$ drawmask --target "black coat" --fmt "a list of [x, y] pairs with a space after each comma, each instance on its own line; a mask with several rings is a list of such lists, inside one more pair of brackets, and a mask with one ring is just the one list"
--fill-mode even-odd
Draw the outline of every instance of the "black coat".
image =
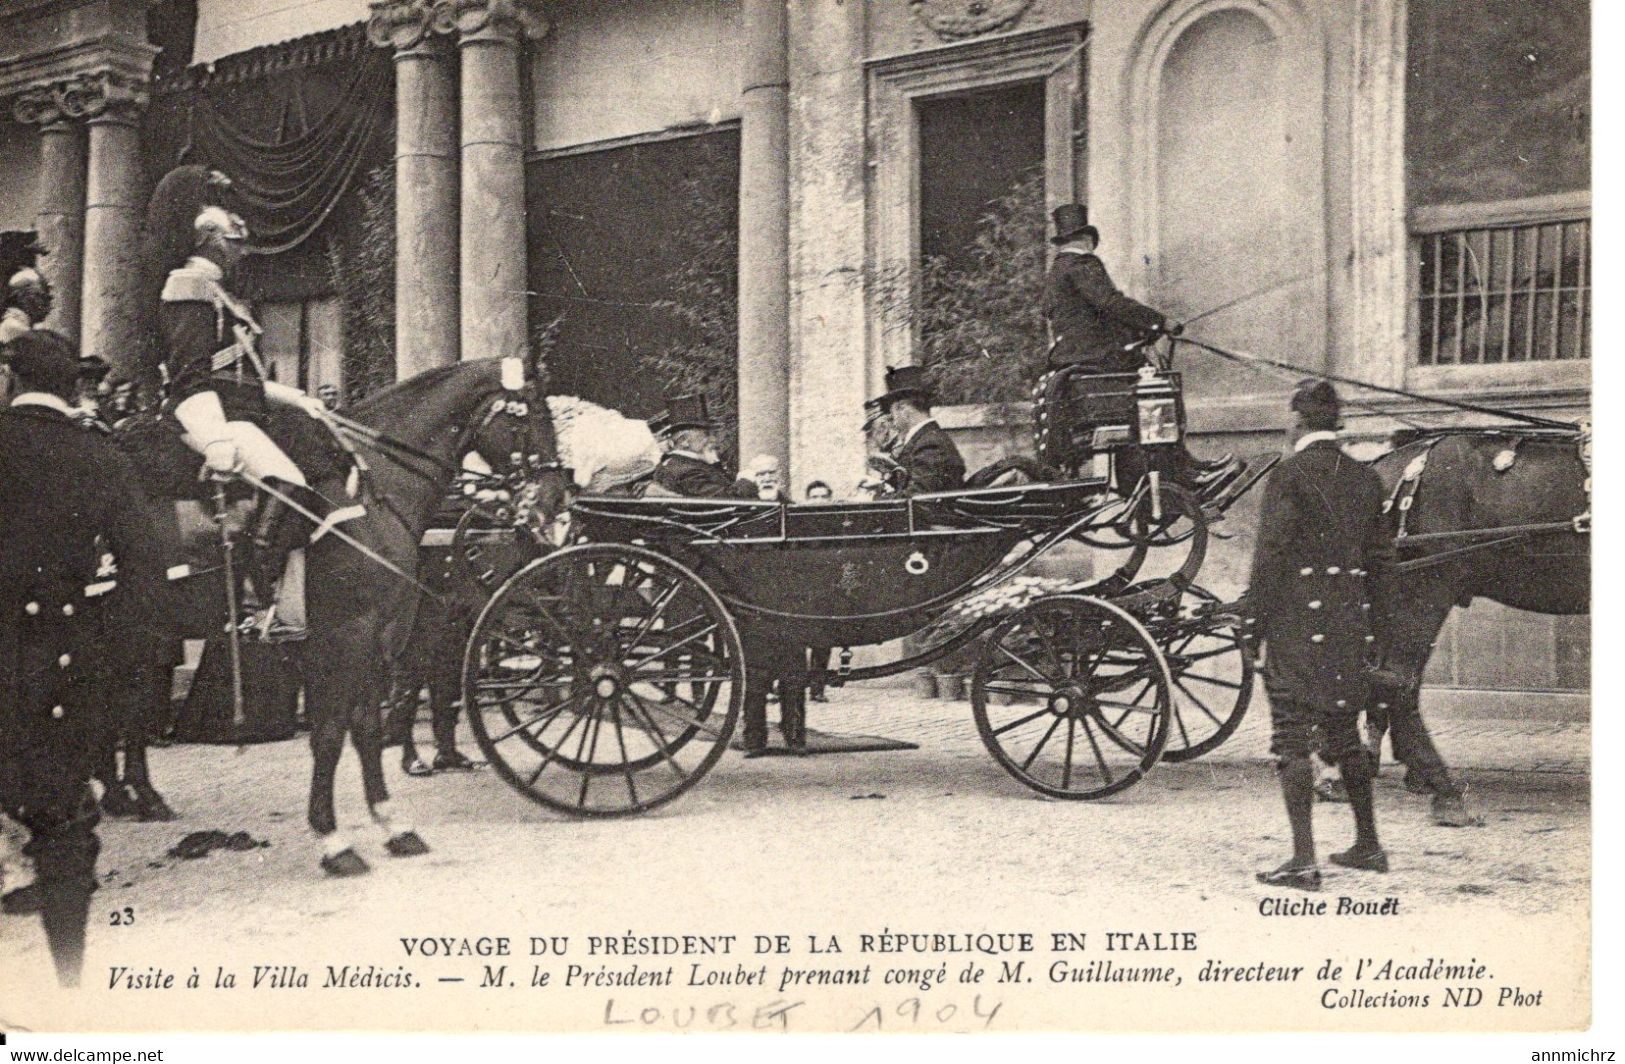
[[1360, 707], [1365, 696], [1365, 662], [1374, 649], [1375, 633], [1392, 600], [1395, 578], [1393, 541], [1382, 511], [1384, 492], [1377, 473], [1367, 465], [1345, 455], [1333, 441], [1323, 439], [1284, 459], [1273, 471], [1264, 490], [1246, 608], [1257, 620], [1257, 635], [1266, 645], [1271, 688], [1329, 711]]
[[1043, 310], [1055, 340], [1049, 356], [1053, 365], [1081, 363], [1089, 366], [1093, 372], [1134, 372], [1144, 362], [1139, 352], [1124, 352], [1125, 345], [1142, 337], [1149, 329], [1166, 325], [1165, 316], [1123, 294], [1114, 285], [1100, 259], [1093, 254], [1057, 253], [1046, 279]]
[[897, 486], [902, 494], [911, 495], [960, 489], [964, 486], [966, 467], [957, 447], [947, 433], [934, 420], [926, 423], [906, 442], [897, 447], [891, 456], [902, 468], [901, 483]]
[[[119, 644], [131, 626], [150, 618], [162, 573], [144, 509], [125, 460], [112, 444], [55, 410], [26, 406], [0, 411], [0, 664], [0, 797], [8, 808], [25, 810], [78, 800], [90, 761], [105, 738], [106, 722], [95, 679], [108, 647]], [[116, 560], [117, 580], [110, 579], [108, 560]]]
[[719, 465], [682, 453], [668, 452], [662, 459], [653, 476], [654, 482], [667, 491], [680, 496], [695, 497], [720, 497], [746, 499], [756, 499], [758, 495], [757, 484], [746, 478], [735, 478]]

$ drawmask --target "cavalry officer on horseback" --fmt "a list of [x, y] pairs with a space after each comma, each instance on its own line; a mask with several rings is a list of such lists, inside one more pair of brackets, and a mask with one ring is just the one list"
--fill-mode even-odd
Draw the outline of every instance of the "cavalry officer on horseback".
[[[95, 887], [97, 805], [88, 785], [93, 762], [106, 742], [108, 702], [97, 672], [104, 658], [149, 609], [159, 581], [146, 514], [127, 463], [111, 442], [76, 425], [70, 405], [79, 375], [72, 345], [57, 333], [35, 329], [7, 345], [19, 393], [10, 408], [0, 412], [0, 590], [0, 806], [33, 834], [25, 850], [38, 867], [34, 893], [60, 983], [77, 986], [82, 961], [90, 896]], [[100, 576], [103, 545], [117, 558], [117, 582]]]
[[1271, 708], [1272, 744], [1293, 837], [1293, 856], [1281, 866], [1256, 877], [1263, 884], [1316, 891], [1321, 886], [1312, 829], [1315, 772], [1309, 756], [1317, 750], [1325, 761], [1339, 765], [1355, 818], [1356, 838], [1351, 849], [1331, 855], [1332, 862], [1350, 868], [1386, 873], [1389, 863], [1377, 837], [1372, 783], [1377, 765], [1361, 742], [1356, 720], [1368, 697], [1374, 630], [1391, 607], [1394, 593], [1394, 547], [1382, 513], [1383, 487], [1372, 468], [1345, 455], [1335, 441], [1341, 403], [1333, 387], [1325, 381], [1304, 381], [1291, 399], [1293, 452], [1274, 469], [1264, 490], [1249, 590], [1237, 611], [1255, 621], [1257, 636], [1268, 649], [1264, 675]]
[[[267, 482], [324, 518], [328, 505], [308, 488], [305, 473], [265, 429], [274, 423], [284, 437], [320, 431], [316, 419], [326, 412], [322, 402], [293, 387], [269, 380], [256, 346], [261, 330], [244, 303], [224, 286], [247, 252], [248, 226], [221, 204], [230, 187], [223, 174], [185, 165], [167, 175], [156, 188], [148, 212], [148, 236], [158, 266], [167, 271], [156, 316], [162, 352], [157, 370], [165, 389], [164, 411], [184, 428], [186, 444], [201, 454], [208, 470], [219, 477], [242, 473], [254, 481]], [[264, 638], [274, 641], [304, 637], [304, 553], [300, 532], [290, 526], [290, 509], [280, 498], [264, 497], [253, 524], [256, 592], [268, 606], [256, 626]], [[277, 408], [308, 413], [311, 419], [279, 417]]]
[[[1178, 335], [1183, 327], [1170, 323], [1164, 315], [1122, 293], [1112, 281], [1096, 251], [1100, 238], [1097, 228], [1088, 223], [1086, 207], [1075, 203], [1058, 206], [1052, 214], [1056, 231], [1050, 242], [1058, 248], [1045, 280], [1043, 312], [1052, 338], [1048, 355], [1049, 367], [1079, 367], [1071, 372], [1093, 375], [1137, 373], [1146, 363], [1140, 347], [1162, 335]], [[1230, 456], [1208, 463], [1196, 458], [1180, 447], [1171, 472], [1206, 501], [1215, 498], [1244, 471], [1241, 463]]]

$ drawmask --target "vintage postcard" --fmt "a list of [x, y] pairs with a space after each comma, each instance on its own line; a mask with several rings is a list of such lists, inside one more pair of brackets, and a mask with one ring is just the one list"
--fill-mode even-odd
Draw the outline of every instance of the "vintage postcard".
[[45, 1032], [1582, 1032], [1592, 1025], [1592, 5], [1582, 0], [13, 0], [0, 6], [0, 970], [0, 1036]]

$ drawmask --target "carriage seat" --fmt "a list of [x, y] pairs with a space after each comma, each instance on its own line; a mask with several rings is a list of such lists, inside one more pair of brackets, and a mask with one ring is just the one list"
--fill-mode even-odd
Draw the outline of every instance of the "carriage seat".
[[[1092, 374], [1083, 365], [1067, 365], [1043, 374], [1034, 389], [1034, 440], [1039, 460], [1051, 468], [1074, 469], [1097, 453], [1109, 452], [1138, 445], [1141, 427], [1137, 397], [1138, 373]], [[1184, 422], [1182, 379], [1178, 371], [1160, 374], [1172, 387], [1175, 398], [1175, 419], [1182, 429]]]

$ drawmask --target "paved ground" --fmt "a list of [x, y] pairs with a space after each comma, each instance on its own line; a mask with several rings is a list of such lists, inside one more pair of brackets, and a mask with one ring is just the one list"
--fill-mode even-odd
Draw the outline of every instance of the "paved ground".
[[[339, 815], [375, 868], [370, 876], [340, 881], [321, 878], [303, 813], [309, 759], [301, 740], [247, 748], [177, 746], [155, 751], [155, 776], [185, 819], [176, 824], [106, 824], [86, 992], [67, 998], [39, 985], [47, 964], [36, 921], [0, 918], [0, 1018], [15, 1023], [133, 1027], [602, 1027], [607, 1007], [669, 1004], [619, 991], [564, 989], [518, 998], [436, 981], [481, 976], [476, 961], [409, 960], [399, 940], [411, 935], [574, 935], [569, 961], [606, 963], [582, 956], [584, 936], [687, 932], [790, 933], [804, 965], [808, 934], [896, 931], [1081, 931], [1195, 929], [1202, 937], [1196, 961], [1248, 962], [1294, 955], [1312, 966], [1332, 955], [1477, 957], [1505, 979], [1540, 980], [1555, 1011], [1478, 1017], [1474, 1024], [1572, 1022], [1584, 1009], [1590, 898], [1589, 732], [1584, 723], [1439, 722], [1439, 745], [1469, 778], [1485, 827], [1456, 831], [1431, 826], [1425, 801], [1403, 792], [1393, 771], [1379, 783], [1379, 811], [1395, 870], [1385, 877], [1329, 869], [1326, 898], [1399, 899], [1390, 918], [1300, 923], [1264, 919], [1253, 873], [1285, 854], [1285, 825], [1266, 755], [1262, 712], [1213, 758], [1158, 768], [1144, 783], [1101, 803], [1039, 800], [1006, 776], [979, 745], [967, 703], [918, 699], [904, 686], [834, 691], [829, 705], [811, 705], [813, 728], [898, 736], [921, 744], [911, 751], [795, 759], [726, 757], [700, 785], [672, 805], [637, 819], [570, 822], [526, 802], [489, 772], [409, 779], [388, 760], [390, 786], [435, 849], [423, 858], [390, 860], [366, 822], [353, 755], [340, 766]], [[178, 970], [294, 964], [315, 972], [340, 963], [409, 969], [438, 993], [325, 995], [106, 991], [113, 965]], [[1006, 997], [998, 1027], [1247, 1026], [1257, 991], [1166, 998], [1093, 987], [1085, 998], [1045, 995], [1034, 989]], [[1274, 1026], [1404, 1026], [1413, 1020], [1383, 1012], [1323, 1012], [1314, 987], [1273, 1001], [1258, 1023]], [[802, 1027], [846, 1030], [905, 991], [810, 999]], [[270, 846], [183, 862], [165, 853], [188, 830], [247, 831]], [[1348, 821], [1341, 807], [1321, 805], [1316, 818], [1328, 849], [1344, 843]], [[530, 979], [532, 958], [519, 956], [510, 975]], [[945, 1006], [957, 989], [940, 987], [928, 1000]], [[935, 965], [942, 957], [888, 959]], [[127, 908], [135, 924], [110, 925]]]

